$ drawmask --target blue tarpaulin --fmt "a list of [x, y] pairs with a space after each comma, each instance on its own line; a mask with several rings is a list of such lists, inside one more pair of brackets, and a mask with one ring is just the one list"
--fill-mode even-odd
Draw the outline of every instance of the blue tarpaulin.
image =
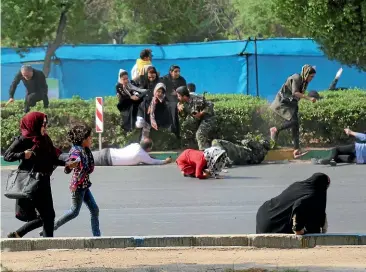
[[[118, 72], [120, 68], [131, 70], [142, 49], [149, 48], [153, 50], [153, 63], [162, 76], [168, 73], [169, 65], [176, 64], [181, 67], [181, 74], [189, 82], [195, 83], [197, 87], [197, 92], [251, 94], [260, 96], [271, 100], [289, 75], [300, 72], [302, 65], [309, 64], [316, 66], [317, 74], [307, 89], [324, 90], [329, 86], [337, 71], [341, 66], [338, 62], [328, 60], [315, 42], [310, 39], [269, 39], [256, 41], [257, 50], [255, 50], [255, 41], [220, 41], [201, 43], [190, 43], [159, 46], [155, 45], [66, 45], [56, 49], [55, 58], [59, 61], [52, 65], [50, 77], [60, 79], [60, 98], [69, 98], [76, 94], [87, 100], [96, 96], [114, 95]], [[15, 75], [23, 63], [30, 63], [37, 69], [41, 70], [46, 48], [31, 48], [22, 58], [15, 50], [8, 48], [2, 48], [1, 73], [1, 92], [2, 100], [7, 100], [9, 87]], [[366, 89], [366, 73], [359, 71], [355, 68], [343, 67], [344, 71], [338, 86], [349, 87], [356, 87]], [[18, 86], [15, 98], [24, 98], [24, 86]]]

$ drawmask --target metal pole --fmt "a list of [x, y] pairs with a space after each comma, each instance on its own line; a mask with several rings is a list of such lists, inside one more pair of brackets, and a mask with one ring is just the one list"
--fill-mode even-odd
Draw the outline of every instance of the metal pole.
[[256, 76], [256, 95], [259, 96], [259, 92], [258, 79], [258, 71], [257, 56], [257, 37], [254, 38], [255, 48], [255, 60]]
[[246, 77], [247, 85], [247, 94], [248, 96], [250, 92], [249, 91], [249, 57], [247, 53], [246, 56], [246, 67], [247, 65], [246, 69], [247, 73]]
[[246, 42], [245, 46], [241, 52], [240, 54], [239, 52], [239, 56], [241, 56], [245, 55], [247, 68], [246, 71], [247, 69], [246, 73], [247, 72], [246, 78], [247, 84], [247, 90], [246, 92], [248, 96], [249, 94], [249, 62], [248, 53], [245, 53], [246, 49], [248, 45], [251, 40], [251, 37], [248, 37]]
[[102, 133], [98, 133], [99, 135], [99, 151], [101, 151], [102, 147]]

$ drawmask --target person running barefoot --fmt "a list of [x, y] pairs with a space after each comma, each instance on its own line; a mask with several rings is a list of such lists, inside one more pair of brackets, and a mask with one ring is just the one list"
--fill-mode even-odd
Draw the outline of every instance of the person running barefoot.
[[278, 92], [275, 99], [269, 108], [285, 120], [281, 128], [274, 127], [270, 128], [271, 141], [276, 142], [280, 132], [284, 130], [291, 129], [292, 131], [292, 137], [294, 145], [294, 150], [293, 155], [295, 159], [301, 157], [308, 152], [301, 153], [300, 148], [298, 107], [298, 103], [300, 99], [306, 99], [312, 102], [316, 102], [316, 98], [307, 96], [305, 94], [305, 90], [314, 77], [316, 73], [315, 69], [311, 66], [306, 64], [302, 68], [301, 74], [295, 74], [289, 77]]

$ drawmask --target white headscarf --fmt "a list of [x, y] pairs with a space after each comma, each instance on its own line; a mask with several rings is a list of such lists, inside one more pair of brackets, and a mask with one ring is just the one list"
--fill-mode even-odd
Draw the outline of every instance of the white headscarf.
[[227, 160], [227, 155], [225, 150], [215, 146], [211, 147], [204, 150], [204, 156], [207, 162], [207, 166], [208, 170], [212, 176], [216, 177], [222, 170], [224, 167]]
[[[165, 96], [166, 88], [165, 84], [161, 83], [159, 83], [155, 86], [154, 91], [154, 95], [151, 102], [150, 107], [150, 121], [152, 125], [155, 124], [156, 124], [155, 115], [155, 107], [156, 109], [157, 100], [161, 101], [162, 103]], [[164, 93], [164, 95], [162, 99], [159, 99], [159, 98], [155, 96], [157, 91], [160, 89], [163, 89]]]

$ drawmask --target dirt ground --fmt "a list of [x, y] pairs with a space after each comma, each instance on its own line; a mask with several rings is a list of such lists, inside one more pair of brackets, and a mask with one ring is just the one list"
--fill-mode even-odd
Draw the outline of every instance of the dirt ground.
[[[303, 271], [366, 271], [366, 246], [346, 247], [318, 247], [310, 249], [267, 249], [245, 248], [147, 248], [75, 250], [56, 250], [21, 252], [2, 252], [1, 261], [3, 266], [12, 271], [135, 271], [144, 267], [145, 271], [188, 271], [177, 267], [193, 265], [228, 265], [233, 268], [245, 267], [276, 267], [299, 268]], [[175, 270], [145, 269], [149, 267], [170, 267], [175, 266]], [[198, 271], [213, 271], [211, 270], [194, 270]]]

